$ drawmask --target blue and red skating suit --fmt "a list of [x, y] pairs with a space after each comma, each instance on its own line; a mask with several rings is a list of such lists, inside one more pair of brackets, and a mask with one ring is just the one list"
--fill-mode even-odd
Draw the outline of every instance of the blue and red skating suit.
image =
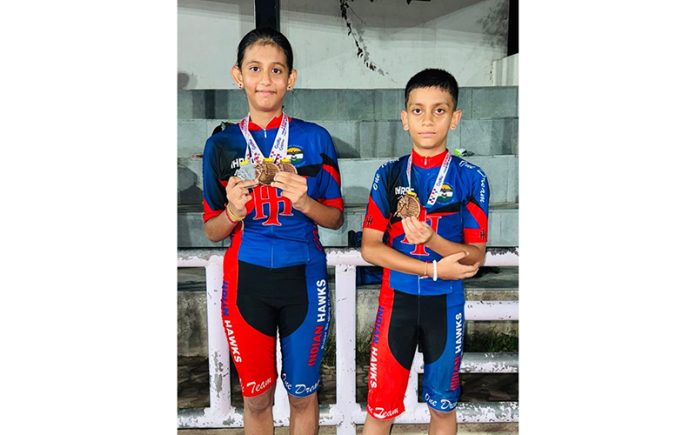
[[[231, 356], [239, 376], [243, 395], [248, 397], [261, 394], [273, 386], [277, 377], [275, 351], [276, 327], [281, 339], [282, 367], [281, 377], [289, 394], [303, 398], [315, 392], [319, 382], [319, 371], [330, 320], [330, 302], [325, 254], [319, 239], [316, 223], [292, 207], [290, 200], [281, 196], [281, 189], [260, 185], [253, 188], [243, 225], [237, 225], [231, 235], [231, 244], [225, 255], [221, 306], [223, 327], [227, 336]], [[307, 179], [308, 195], [322, 204], [343, 210], [343, 201], [340, 192], [340, 177], [335, 150], [329, 133], [319, 125], [292, 118], [289, 123], [288, 156], [300, 175]], [[246, 143], [238, 124], [229, 124], [226, 128], [213, 134], [206, 142], [203, 160], [204, 221], [223, 213], [227, 202], [225, 187], [230, 176], [234, 176], [246, 154]], [[265, 156], [270, 152], [281, 121], [280, 116], [273, 119], [265, 130], [250, 121], [248, 129]]]
[[[423, 352], [424, 359], [423, 400], [433, 409], [446, 412], [455, 409], [460, 393], [459, 370], [463, 350], [464, 328], [464, 286], [462, 280], [433, 280], [384, 268], [378, 309], [373, 332], [368, 380], [368, 413], [378, 419], [392, 419], [404, 411], [403, 399], [416, 346]], [[413, 152], [411, 184], [418, 196], [421, 207], [420, 221], [425, 221], [442, 237], [457, 243], [483, 243], [487, 242], [489, 190], [487, 178], [480, 168], [454, 155], [435, 205], [427, 206], [427, 201], [447, 152], [435, 156], [424, 157]], [[384, 232], [387, 245], [408, 256], [427, 262], [443, 258], [438, 254], [422, 245], [411, 245], [406, 238], [400, 218], [394, 216], [398, 200], [408, 187], [407, 170], [408, 155], [384, 164], [377, 170], [372, 187], [363, 226]]]

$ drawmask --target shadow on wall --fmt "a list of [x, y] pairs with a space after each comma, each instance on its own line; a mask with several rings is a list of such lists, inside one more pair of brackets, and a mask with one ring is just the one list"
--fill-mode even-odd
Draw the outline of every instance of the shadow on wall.
[[337, 155], [340, 158], [360, 158], [359, 150], [352, 144], [344, 140], [332, 135], [332, 140], [333, 140]]
[[177, 89], [184, 89], [195, 88], [197, 81], [195, 75], [186, 72], [178, 71]]
[[184, 166], [180, 165], [178, 167], [178, 203], [182, 205], [198, 205], [202, 204], [203, 198], [202, 191], [199, 186], [198, 179], [198, 175], [190, 169]]

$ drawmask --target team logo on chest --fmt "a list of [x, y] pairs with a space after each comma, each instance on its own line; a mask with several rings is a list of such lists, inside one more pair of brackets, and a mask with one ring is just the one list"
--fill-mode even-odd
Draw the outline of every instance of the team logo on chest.
[[436, 201], [438, 203], [446, 203], [452, 200], [453, 196], [454, 196], [454, 192], [451, 186], [447, 184], [443, 184], [441, 188], [440, 192]]
[[266, 185], [261, 185], [253, 189], [252, 194], [255, 212], [254, 220], [267, 219], [261, 225], [267, 225], [282, 226], [277, 216], [292, 216], [292, 203], [288, 198], [279, 196], [277, 188]]
[[[436, 234], [439, 224], [439, 220], [443, 217], [440, 215], [426, 215], [425, 221], [429, 224]], [[424, 244], [415, 244], [414, 246], [414, 250], [410, 252], [410, 254], [420, 256], [426, 256], [430, 255], [426, 252]], [[407, 237], [403, 237], [402, 243], [406, 244], [413, 245], [413, 244], [408, 241]]]
[[303, 162], [304, 158], [304, 154], [302, 148], [293, 145], [293, 146], [288, 147], [286, 157], [290, 158], [290, 160], [293, 165], [297, 165]]

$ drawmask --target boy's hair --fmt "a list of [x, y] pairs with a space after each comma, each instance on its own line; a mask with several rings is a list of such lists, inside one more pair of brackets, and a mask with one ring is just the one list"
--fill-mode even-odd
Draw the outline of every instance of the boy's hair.
[[258, 28], [249, 32], [243, 37], [238, 46], [237, 53], [237, 61], [236, 65], [241, 68], [243, 59], [247, 48], [258, 42], [264, 44], [273, 44], [279, 47], [284, 52], [289, 70], [289, 73], [293, 68], [293, 54], [290, 42], [288, 40], [282, 33], [272, 28]]
[[453, 99], [454, 109], [457, 107], [458, 93], [458, 85], [456, 79], [446, 70], [429, 68], [421, 71], [414, 75], [408, 82], [405, 89], [405, 108], [407, 104], [410, 92], [414, 89], [429, 87], [437, 87], [449, 93]]

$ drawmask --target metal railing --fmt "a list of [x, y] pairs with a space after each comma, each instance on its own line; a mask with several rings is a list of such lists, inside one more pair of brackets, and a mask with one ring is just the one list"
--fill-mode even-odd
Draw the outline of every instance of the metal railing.
[[[208, 342], [210, 385], [210, 406], [202, 409], [181, 409], [178, 414], [178, 426], [185, 428], [243, 427], [242, 409], [232, 406], [231, 400], [230, 363], [228, 345], [221, 322], [220, 305], [223, 271], [224, 248], [179, 250], [177, 267], [203, 267], [206, 271]], [[365, 422], [366, 410], [356, 400], [356, 267], [371, 265], [362, 259], [358, 249], [352, 248], [326, 249], [328, 266], [335, 267], [335, 322], [342, 327], [336, 329], [336, 404], [320, 406], [319, 424], [323, 426], [337, 426], [337, 435], [356, 435], [355, 425]], [[456, 410], [458, 423], [505, 422], [518, 422], [518, 402], [466, 402], [458, 404]], [[465, 352], [461, 364], [460, 373], [518, 373], [517, 353], [469, 353]], [[416, 424], [429, 422], [429, 412], [426, 404], [418, 401], [417, 386], [418, 374], [423, 372], [423, 358], [421, 352], [416, 352], [404, 401], [406, 410], [394, 420], [395, 424], [406, 423]], [[518, 320], [518, 306], [516, 301], [467, 301], [465, 305], [465, 320]], [[289, 426], [289, 408], [286, 389], [280, 387], [275, 390], [273, 413], [275, 426]], [[518, 266], [517, 249], [493, 249], [487, 250], [485, 266]], [[276, 354], [280, 365], [281, 352], [277, 350]]]

